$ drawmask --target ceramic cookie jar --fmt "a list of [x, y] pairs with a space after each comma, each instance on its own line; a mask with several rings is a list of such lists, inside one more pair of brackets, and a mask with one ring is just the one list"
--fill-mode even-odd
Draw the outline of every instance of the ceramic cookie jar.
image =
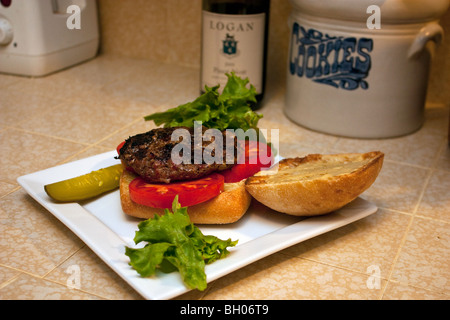
[[424, 109], [431, 58], [433, 54], [434, 44], [439, 44], [443, 37], [443, 30], [439, 24], [440, 17], [448, 10], [449, 0], [371, 0], [325, 0], [321, 1], [309, 0], [290, 0], [293, 7], [289, 20], [290, 32], [290, 46], [288, 54], [285, 114], [293, 121], [307, 128], [334, 135], [358, 138], [387, 138], [409, 134], [420, 128], [424, 120]]

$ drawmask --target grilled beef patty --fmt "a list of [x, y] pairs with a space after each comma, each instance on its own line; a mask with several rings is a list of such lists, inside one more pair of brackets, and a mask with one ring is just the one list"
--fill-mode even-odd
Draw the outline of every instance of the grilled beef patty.
[[[209, 153], [214, 158], [216, 149], [217, 150], [214, 137], [209, 141], [202, 141], [200, 145], [195, 145], [194, 136], [194, 128], [176, 127], [172, 128], [157, 128], [145, 133], [136, 135], [127, 139], [120, 151], [119, 157], [125, 166], [132, 168], [136, 173], [152, 183], [169, 183], [175, 181], [181, 181], [197, 179], [213, 172], [224, 170], [233, 166], [236, 162], [236, 142], [233, 138], [233, 155], [227, 156], [226, 132], [221, 132], [222, 142], [222, 151], [221, 161], [206, 162], [203, 156], [206, 147]], [[190, 150], [190, 158], [184, 158], [189, 160], [179, 164], [172, 160], [172, 149], [180, 144], [175, 151], [180, 151], [182, 145], [186, 150]], [[190, 132], [190, 140], [185, 140], [181, 137], [176, 141], [172, 141], [172, 133], [177, 129], [184, 129]], [[194, 160], [196, 150], [202, 154], [202, 162], [197, 164]], [[202, 126], [202, 137], [207, 128]], [[180, 157], [184, 157], [183, 152], [181, 152]]]

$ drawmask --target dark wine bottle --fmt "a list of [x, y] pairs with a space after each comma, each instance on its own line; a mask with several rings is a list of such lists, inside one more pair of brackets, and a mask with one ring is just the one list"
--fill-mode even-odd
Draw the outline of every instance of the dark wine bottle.
[[211, 87], [220, 84], [220, 88], [224, 87], [227, 81], [226, 73], [234, 72], [238, 76], [244, 79], [248, 78], [250, 82], [256, 89], [258, 102], [251, 109], [258, 109], [264, 96], [266, 84], [266, 69], [270, 0], [203, 0], [202, 7], [202, 39], [201, 62], [201, 91], [204, 92], [205, 85]]

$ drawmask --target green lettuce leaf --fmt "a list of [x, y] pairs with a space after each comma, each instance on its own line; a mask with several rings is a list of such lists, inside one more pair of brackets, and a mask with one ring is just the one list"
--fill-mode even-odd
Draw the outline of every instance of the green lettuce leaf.
[[224, 258], [229, 254], [228, 247], [232, 247], [236, 245], [239, 241], [233, 241], [230, 239], [226, 240], [222, 240], [214, 236], [210, 235], [203, 235], [201, 231], [194, 225], [194, 230], [190, 237], [196, 247], [201, 253], [202, 257], [206, 264], [210, 264], [219, 259]]
[[[173, 246], [173, 245], [169, 243], [161, 242], [162, 243], [148, 244], [143, 248], [139, 249], [135, 249], [127, 247], [125, 253], [130, 259], [130, 264], [135, 270], [139, 270], [139, 273], [144, 277], [148, 277], [154, 275], [158, 266], [163, 262], [164, 255], [169, 248]], [[148, 258], [151, 257], [151, 259]]]
[[173, 203], [172, 213], [167, 208], [162, 216], [155, 215], [155, 217], [142, 222], [138, 226], [134, 240], [136, 244], [143, 242], [148, 242], [143, 248], [125, 248], [125, 253], [130, 259], [130, 264], [141, 276], [146, 277], [153, 276], [158, 268], [163, 272], [179, 271], [184, 282], [189, 288], [193, 289], [204, 290], [206, 287], [206, 283], [205, 265], [225, 257], [229, 254], [227, 247], [235, 246], [237, 242], [230, 239], [226, 240], [221, 240], [214, 236], [208, 235], [203, 235], [199, 228], [192, 224], [187, 213], [187, 208], [181, 208], [176, 197]]
[[257, 129], [257, 123], [263, 116], [251, 110], [251, 105], [256, 103], [256, 90], [253, 85], [247, 86], [249, 83], [249, 79], [242, 79], [233, 73], [227, 74], [228, 80], [221, 95], [219, 92], [219, 86], [211, 87], [205, 87], [205, 93], [193, 101], [168, 110], [163, 112], [156, 113], [143, 117], [147, 121], [153, 121], [157, 126], [164, 125], [164, 127], [175, 127], [180, 126], [193, 127], [195, 121], [201, 121], [203, 126], [210, 128], [215, 128], [220, 130], [231, 129], [242, 129], [245, 131], [249, 129]]

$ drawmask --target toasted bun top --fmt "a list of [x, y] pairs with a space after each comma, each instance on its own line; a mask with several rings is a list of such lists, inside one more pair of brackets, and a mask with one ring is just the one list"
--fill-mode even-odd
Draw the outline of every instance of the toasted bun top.
[[283, 160], [271, 170], [260, 172], [246, 181], [246, 188], [253, 197], [265, 205], [277, 211], [287, 213], [292, 215], [307, 216], [324, 214], [338, 209], [352, 201], [373, 184], [381, 169], [385, 154], [379, 152], [371, 152], [362, 154], [346, 154], [324, 155], [315, 154], [300, 158], [291, 158]]

